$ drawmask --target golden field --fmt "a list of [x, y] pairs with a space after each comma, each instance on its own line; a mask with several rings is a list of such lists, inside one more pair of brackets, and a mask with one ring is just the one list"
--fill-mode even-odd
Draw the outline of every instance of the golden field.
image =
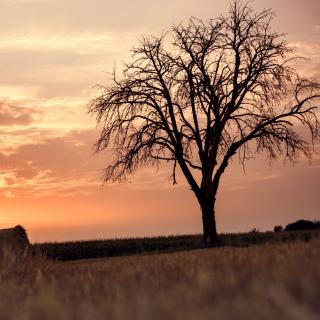
[[65, 262], [52, 261], [39, 255], [20, 261], [7, 252], [0, 265], [0, 320], [93, 319], [103, 319], [199, 319], [320, 319], [320, 237], [306, 241], [297, 240], [285, 243], [270, 243], [237, 248], [227, 247], [150, 255], [140, 255]]

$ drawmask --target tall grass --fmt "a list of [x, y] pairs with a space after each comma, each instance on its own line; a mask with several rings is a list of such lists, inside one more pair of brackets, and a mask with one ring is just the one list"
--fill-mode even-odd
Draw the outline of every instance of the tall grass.
[[39, 254], [22, 261], [8, 257], [0, 265], [0, 320], [44, 320], [77, 319], [81, 320], [116, 319], [240, 319], [320, 319], [320, 238], [314, 238], [309, 241], [272, 242], [257, 246], [241, 247], [228, 247], [151, 255], [119, 257], [91, 260], [63, 262], [48, 260]]

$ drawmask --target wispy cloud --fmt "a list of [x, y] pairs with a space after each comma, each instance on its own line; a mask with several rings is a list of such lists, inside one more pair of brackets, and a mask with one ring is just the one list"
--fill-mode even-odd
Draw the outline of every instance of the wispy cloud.
[[33, 108], [28, 108], [13, 104], [14, 103], [10, 102], [4, 100], [0, 101], [0, 126], [12, 126], [16, 125], [23, 126], [29, 125], [34, 122], [39, 115], [40, 114], [39, 110], [37, 110]]
[[36, 35], [26, 33], [28, 34], [9, 34], [6, 36], [2, 36], [0, 44], [0, 50], [19, 51], [39, 51], [43, 52], [50, 51], [56, 51], [71, 52], [79, 54], [92, 54], [110, 51], [114, 51], [114, 37], [110, 34], [68, 34], [64, 33], [58, 34], [50, 34]]
[[314, 25], [313, 29], [315, 32], [319, 32], [320, 34], [320, 25]]
[[79, 192], [84, 193], [91, 192], [91, 188], [100, 184], [98, 168], [103, 163], [97, 164], [97, 159], [90, 154], [92, 154], [91, 147], [93, 142], [94, 132], [83, 131], [85, 132], [72, 132], [61, 137], [51, 138], [46, 137], [42, 140], [34, 141], [32, 143], [21, 145], [8, 154], [0, 153], [0, 188], [4, 196], [26, 195], [34, 197], [39, 197], [51, 194], [62, 194], [66, 195]]
[[320, 26], [314, 26], [313, 36], [311, 39], [292, 42], [291, 45], [295, 50], [297, 55], [302, 58], [296, 60], [295, 67], [299, 70], [302, 75], [309, 77], [320, 78]]

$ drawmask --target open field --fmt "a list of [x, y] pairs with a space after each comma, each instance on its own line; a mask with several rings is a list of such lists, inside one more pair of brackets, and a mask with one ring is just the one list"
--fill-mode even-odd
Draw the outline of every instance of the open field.
[[[137, 254], [142, 254], [159, 253], [198, 249], [203, 247], [203, 237], [200, 235], [182, 235], [178, 236], [170, 236], [139, 238], [115, 239], [83, 241], [41, 243], [33, 245], [34, 251], [40, 252], [48, 257], [58, 260], [72, 260], [96, 258], [128, 255]], [[297, 240], [309, 241], [315, 237], [320, 237], [320, 229], [317, 230], [281, 232], [255, 232], [227, 234], [221, 234], [219, 246], [245, 247], [254, 244], [260, 244], [282, 242]]]
[[320, 319], [320, 237], [313, 237], [305, 240], [277, 241], [245, 247], [226, 247], [149, 255], [141, 255], [63, 262], [49, 260], [40, 256], [32, 257], [21, 263], [8, 253], [0, 266], [0, 319], [4, 320], [97, 319], [250, 319]]

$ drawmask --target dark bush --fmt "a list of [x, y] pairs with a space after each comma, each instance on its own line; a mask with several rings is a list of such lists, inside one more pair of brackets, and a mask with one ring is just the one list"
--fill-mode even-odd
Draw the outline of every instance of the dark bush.
[[283, 227], [280, 225], [278, 225], [274, 227], [274, 232], [279, 232], [283, 231]]
[[295, 222], [289, 224], [285, 227], [285, 231], [304, 230], [309, 230], [316, 229], [320, 228], [320, 221], [313, 221], [301, 219]]

